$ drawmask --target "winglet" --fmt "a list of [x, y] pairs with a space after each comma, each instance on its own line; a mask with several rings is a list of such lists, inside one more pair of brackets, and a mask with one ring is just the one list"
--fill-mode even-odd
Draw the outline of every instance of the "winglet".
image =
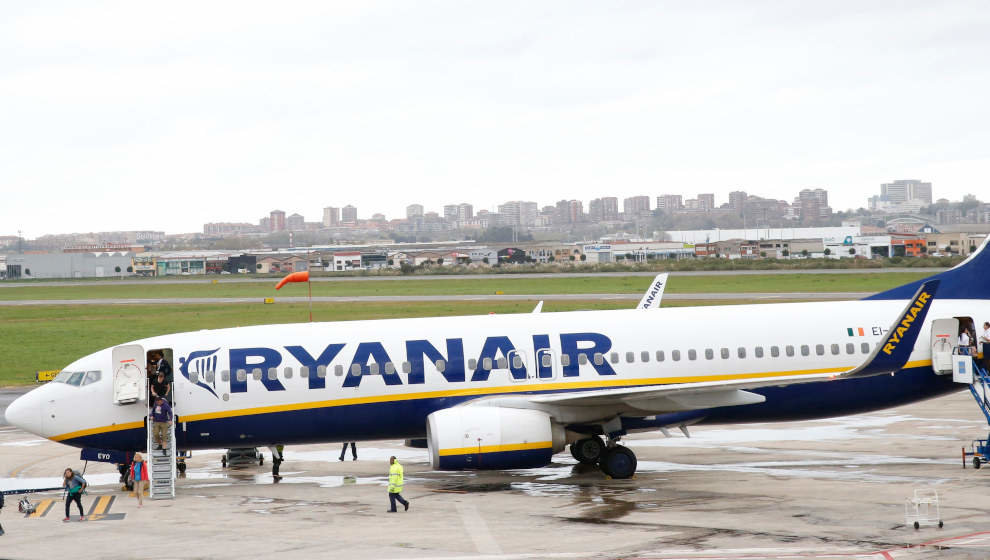
[[895, 322], [891, 326], [882, 342], [878, 345], [862, 365], [841, 375], [842, 378], [863, 377], [894, 372], [904, 368], [913, 350], [917, 339], [925, 324], [925, 318], [935, 298], [935, 294], [940, 280], [930, 280], [923, 283]]
[[662, 273], [657, 275], [638, 304], [637, 309], [655, 309], [660, 307], [660, 304], [667, 281], [668, 273]]

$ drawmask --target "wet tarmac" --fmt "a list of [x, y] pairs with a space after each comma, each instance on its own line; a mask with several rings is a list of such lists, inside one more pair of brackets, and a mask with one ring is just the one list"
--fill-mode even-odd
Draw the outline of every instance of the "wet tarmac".
[[[990, 558], [990, 469], [962, 469], [961, 447], [987, 435], [987, 425], [967, 392], [947, 397], [883, 412], [813, 422], [693, 427], [691, 439], [647, 433], [625, 439], [639, 458], [640, 471], [633, 480], [609, 480], [596, 469], [577, 464], [567, 453], [557, 455], [553, 464], [540, 469], [491, 472], [431, 472], [425, 450], [403, 447], [400, 441], [358, 443], [358, 461], [339, 461], [340, 444], [288, 447], [279, 482], [272, 478], [269, 462], [221, 467], [221, 450], [195, 452], [173, 500], [148, 502], [138, 510], [135, 498], [120, 490], [117, 472], [108, 464], [88, 464], [86, 476], [93, 486], [83, 505], [90, 509], [101, 496], [114, 496], [106, 515], [85, 523], [65, 523], [58, 492], [31, 494], [33, 502], [55, 499], [45, 515], [30, 519], [16, 513], [16, 499], [9, 497], [0, 520], [8, 534], [0, 538], [0, 558], [251, 558], [272, 555], [281, 558], [502, 558]], [[76, 450], [40, 439], [8, 426], [0, 428], [0, 490], [57, 485], [59, 472], [67, 466], [83, 468]], [[926, 526], [917, 531], [905, 523], [904, 501], [918, 488], [934, 488], [939, 494], [944, 529]], [[386, 513], [386, 461], [394, 453], [405, 466], [409, 512]]]

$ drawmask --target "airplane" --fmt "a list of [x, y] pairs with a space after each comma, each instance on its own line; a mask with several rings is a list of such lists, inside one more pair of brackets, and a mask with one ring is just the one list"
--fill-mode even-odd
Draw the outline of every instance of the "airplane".
[[533, 313], [268, 325], [194, 331], [147, 338], [96, 352], [69, 364], [55, 380], [16, 399], [5, 412], [9, 423], [50, 440], [81, 448], [130, 451], [146, 449], [147, 392], [144, 371], [148, 352], [161, 350], [173, 358], [177, 448], [187, 450], [396, 439], [426, 442], [433, 469], [513, 469], [545, 466], [569, 446], [572, 456], [614, 478], [632, 478], [638, 465], [634, 451], [620, 440], [629, 433], [679, 428], [686, 434], [693, 425], [814, 419], [861, 413], [932, 398], [965, 388], [951, 376], [959, 325], [972, 325], [972, 317], [990, 317], [990, 237], [966, 260], [948, 271], [856, 301], [607, 310]]

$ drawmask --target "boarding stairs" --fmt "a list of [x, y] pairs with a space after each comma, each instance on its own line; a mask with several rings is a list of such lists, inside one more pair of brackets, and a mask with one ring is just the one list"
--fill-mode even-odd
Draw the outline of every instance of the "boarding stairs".
[[969, 385], [969, 389], [990, 425], [990, 373], [986, 370], [973, 363], [973, 380]]
[[[966, 384], [971, 394], [990, 425], [990, 373], [985, 369], [981, 368], [971, 356], [965, 355], [953, 354], [952, 359], [953, 381]], [[973, 440], [971, 450], [962, 447], [962, 464], [965, 469], [967, 459], [971, 459], [974, 468], [979, 469], [984, 464], [990, 462], [990, 433], [985, 440]]]
[[154, 439], [151, 418], [151, 411], [149, 407], [149, 413], [147, 417], [147, 447], [151, 458], [149, 471], [150, 485], [150, 497], [155, 500], [164, 499], [173, 499], [175, 495], [175, 489], [177, 454], [175, 442], [175, 427], [176, 423], [173, 419], [168, 432], [168, 442], [165, 450], [155, 449], [156, 445]]

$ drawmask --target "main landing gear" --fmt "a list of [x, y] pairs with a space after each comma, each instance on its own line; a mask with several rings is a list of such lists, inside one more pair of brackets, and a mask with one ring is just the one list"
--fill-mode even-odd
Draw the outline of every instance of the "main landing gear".
[[596, 465], [607, 475], [615, 479], [624, 479], [631, 478], [635, 473], [637, 466], [637, 460], [633, 451], [626, 447], [618, 445], [618, 439], [609, 438], [609, 445], [605, 444], [600, 436], [591, 436], [574, 442], [570, 446], [571, 455], [582, 464]]

